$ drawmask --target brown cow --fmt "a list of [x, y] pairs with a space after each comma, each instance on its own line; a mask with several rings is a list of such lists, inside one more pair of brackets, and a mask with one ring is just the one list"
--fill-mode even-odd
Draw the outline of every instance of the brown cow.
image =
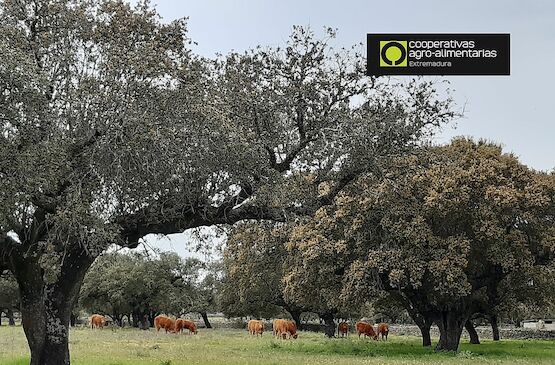
[[250, 320], [248, 323], [248, 330], [251, 335], [256, 335], [258, 338], [258, 333], [262, 336], [264, 329], [264, 324], [262, 321], [258, 320]]
[[92, 329], [97, 328], [102, 328], [105, 326], [106, 322], [106, 320], [104, 316], [97, 314], [93, 314], [90, 318], [91, 327]]
[[287, 320], [289, 321], [286, 321], [286, 326], [287, 324], [286, 330], [292, 338], [297, 339], [298, 336], [297, 331], [297, 327], [295, 322], [291, 320]]
[[286, 339], [287, 337], [296, 339], [298, 337], [296, 325], [294, 321], [281, 319], [277, 319], [273, 321], [273, 329], [274, 335], [280, 338]]
[[387, 323], [380, 323], [378, 326], [377, 333], [376, 337], [377, 336], [381, 335], [381, 339], [384, 340], [384, 336], [386, 341], [388, 336], [389, 331], [389, 327]]
[[349, 328], [349, 326], [347, 322], [342, 322], [338, 324], [338, 337], [341, 336], [341, 337], [348, 336]]
[[274, 337], [277, 337], [278, 331], [277, 333], [278, 325], [278, 321], [283, 321], [280, 319], [274, 319], [272, 322], [272, 328]]
[[179, 333], [183, 332], [183, 329], [188, 329], [190, 334], [197, 334], [197, 329], [196, 324], [192, 321], [180, 318], [176, 320], [175, 325], [175, 330], [178, 334]]
[[377, 340], [377, 335], [374, 330], [372, 325], [364, 322], [357, 322], [356, 325], [356, 331], [358, 334], [359, 339], [362, 333], [366, 339], [367, 336], [371, 337], [375, 340]]
[[156, 317], [155, 316], [154, 323], [157, 333], [160, 329], [161, 328], [165, 329], [166, 333], [171, 332], [169, 333], [174, 333], [176, 332], [175, 328], [175, 321], [172, 319], [162, 315], [160, 315]]

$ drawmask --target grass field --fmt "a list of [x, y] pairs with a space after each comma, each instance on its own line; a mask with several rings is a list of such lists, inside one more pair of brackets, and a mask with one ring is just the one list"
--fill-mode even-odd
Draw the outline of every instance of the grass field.
[[[295, 341], [274, 340], [269, 332], [261, 338], [250, 338], [246, 331], [229, 329], [199, 330], [198, 335], [173, 335], [133, 329], [115, 329], [91, 330], [86, 328], [72, 329], [70, 340], [73, 365], [126, 365], [235, 364], [374, 364], [555, 364], [555, 341], [504, 340], [498, 343], [486, 340], [480, 345], [471, 345], [463, 341], [459, 354], [445, 353], [439, 354], [420, 345], [420, 338], [390, 335], [390, 342], [364, 341], [352, 336], [348, 339], [325, 339], [322, 334], [301, 332]], [[2, 326], [0, 330], [0, 365], [28, 365], [28, 350], [22, 328]]]

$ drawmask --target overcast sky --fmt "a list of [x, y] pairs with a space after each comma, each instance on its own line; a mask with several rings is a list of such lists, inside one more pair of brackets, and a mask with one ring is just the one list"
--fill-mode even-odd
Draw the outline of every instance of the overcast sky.
[[[538, 170], [551, 170], [555, 168], [555, 121], [553, 117], [555, 76], [555, 1], [462, 0], [456, 1], [435, 0], [401, 1], [317, 1], [285, 0], [276, 1], [262, 0], [152, 0], [164, 20], [170, 21], [176, 18], [189, 17], [189, 36], [199, 44], [193, 48], [199, 54], [209, 57], [234, 50], [242, 51], [259, 45], [276, 46], [284, 44], [293, 25], [309, 25], [318, 33], [326, 26], [339, 29], [335, 46], [347, 46], [366, 41], [366, 33], [423, 33], [427, 32], [450, 33], [511, 33], [511, 76], [458, 76], [448, 78], [455, 93], [455, 100], [459, 106], [466, 105], [465, 117], [458, 122], [455, 128], [446, 128], [437, 138], [437, 142], [445, 142], [454, 136], [462, 135], [488, 139], [502, 144], [506, 151], [515, 153], [526, 164]], [[174, 248], [178, 249], [185, 235], [173, 237]]]

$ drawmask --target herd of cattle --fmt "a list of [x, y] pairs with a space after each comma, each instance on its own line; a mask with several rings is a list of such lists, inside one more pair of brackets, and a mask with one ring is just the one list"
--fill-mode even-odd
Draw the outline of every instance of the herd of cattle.
[[[189, 330], [189, 334], [197, 334], [197, 329], [196, 324], [192, 321], [180, 318], [174, 320], [168, 317], [161, 315], [154, 318], [154, 327], [158, 333], [162, 328], [167, 333], [181, 333], [185, 330]], [[97, 328], [103, 328], [106, 324], [106, 320], [104, 316], [97, 314], [93, 314], [90, 319], [90, 324], [92, 329]]]
[[[158, 333], [162, 328], [167, 333], [182, 333], [186, 328], [190, 334], [197, 334], [197, 328], [195, 322], [188, 320], [179, 318], [175, 320], [164, 315], [160, 315], [154, 318], [154, 327]], [[355, 329], [359, 338], [364, 334], [364, 338], [370, 337], [377, 341], [380, 335], [382, 340], [387, 340], [389, 332], [389, 326], [385, 323], [378, 324], [376, 330], [371, 324], [364, 322], [356, 322]], [[285, 339], [296, 339], [298, 336], [297, 331], [297, 327], [294, 321], [283, 319], [275, 319], [272, 323], [273, 335], [278, 338]], [[264, 322], [260, 320], [250, 320], [247, 325], [248, 332], [254, 336], [262, 335], [264, 331]], [[104, 316], [97, 314], [93, 314], [90, 319], [91, 328], [101, 328], [105, 326], [106, 320]], [[348, 336], [349, 332], [349, 325], [346, 321], [338, 324], [337, 330], [338, 336], [343, 337]]]
[[[378, 324], [375, 331], [374, 328], [371, 324], [363, 322], [356, 322], [355, 329], [358, 336], [364, 335], [364, 338], [370, 337], [377, 341], [380, 335], [382, 340], [387, 340], [389, 332], [389, 325], [385, 323]], [[275, 337], [284, 339], [291, 338], [296, 339], [298, 336], [297, 331], [297, 327], [294, 321], [282, 319], [276, 319], [272, 322], [273, 334]], [[264, 322], [259, 320], [251, 320], [248, 322], [247, 329], [251, 335], [262, 335], [264, 331]], [[337, 328], [338, 336], [345, 337], [349, 335], [349, 324], [346, 322], [339, 323]]]
[[188, 329], [190, 334], [197, 334], [197, 329], [196, 324], [192, 321], [184, 319], [179, 318], [175, 320], [165, 316], [161, 315], [154, 318], [154, 325], [158, 333], [160, 329], [164, 329], [168, 334], [168, 332], [173, 333], [182, 333], [184, 329]]

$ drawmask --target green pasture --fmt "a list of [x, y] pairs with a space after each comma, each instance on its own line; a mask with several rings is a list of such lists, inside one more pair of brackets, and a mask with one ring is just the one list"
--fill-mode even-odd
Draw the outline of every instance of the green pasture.
[[[93, 330], [86, 328], [71, 329], [70, 342], [73, 365], [130, 365], [229, 364], [346, 364], [542, 364], [555, 364], [555, 341], [539, 340], [506, 340], [496, 343], [484, 339], [480, 345], [470, 345], [464, 339], [459, 353], [435, 353], [431, 348], [423, 348], [418, 337], [395, 336], [392, 332], [389, 342], [378, 342], [358, 339], [355, 335], [345, 339], [327, 339], [320, 333], [301, 332], [297, 340], [275, 340], [269, 332], [258, 338], [250, 337], [246, 330], [220, 329], [210, 330], [200, 329], [198, 335], [157, 333], [153, 330], [145, 331], [130, 328]], [[28, 350], [22, 328], [2, 326], [0, 330], [0, 365], [28, 365]]]

